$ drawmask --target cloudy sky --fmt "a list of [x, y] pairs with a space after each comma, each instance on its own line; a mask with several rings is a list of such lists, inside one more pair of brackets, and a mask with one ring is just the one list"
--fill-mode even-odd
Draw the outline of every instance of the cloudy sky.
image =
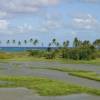
[[40, 40], [40, 42], [44, 42], [45, 46], [52, 38], [56, 38], [59, 41], [61, 42], [65, 40], [69, 40], [72, 41], [74, 37], [77, 37], [83, 40], [85, 39], [89, 39], [90, 41], [94, 41], [95, 39], [100, 38], [100, 0], [0, 0], [0, 40], [5, 41], [9, 39], [14, 40], [12, 39], [19, 40], [23, 40], [31, 38], [36, 39], [36, 38]]

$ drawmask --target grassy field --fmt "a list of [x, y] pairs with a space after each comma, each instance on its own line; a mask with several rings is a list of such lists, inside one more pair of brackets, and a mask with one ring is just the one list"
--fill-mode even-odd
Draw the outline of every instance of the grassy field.
[[24, 55], [20, 56], [22, 55], [18, 56], [6, 57], [8, 58], [4, 57], [6, 58], [0, 58], [1, 63], [2, 62], [13, 61], [40, 61], [53, 62], [58, 62], [68, 64], [88, 64], [100, 66], [100, 58], [98, 58], [94, 60], [75, 60], [63, 59], [59, 58], [51, 59], [46, 59], [42, 57], [42, 58], [35, 57], [29, 56], [22, 56]]
[[[62, 95], [66, 95], [80, 93], [85, 93], [97, 95], [100, 95], [100, 90], [98, 90], [90, 88], [83, 87], [76, 85], [71, 84], [58, 81], [54, 80], [52, 80], [45, 78], [40, 78], [36, 77], [38, 78], [34, 77], [36, 78], [32, 77], [20, 77], [4, 76], [0, 76], [0, 81], [8, 81], [8, 83], [6, 84], [0, 84], [0, 88], [7, 87], [5, 88], [10, 87], [24, 87], [30, 89], [36, 90], [37, 93], [43, 96], [53, 96]], [[11, 84], [9, 83], [10, 81], [11, 83]]]
[[29, 56], [29, 53], [27, 52], [17, 52], [11, 53], [7, 52], [9, 53], [5, 52], [0, 52], [0, 61], [4, 62], [9, 61], [42, 61], [53, 62], [57, 61], [58, 62], [69, 64], [89, 64], [96, 65], [100, 66], [100, 58], [99, 58], [92, 60], [74, 60], [66, 59], [58, 58], [50, 59], [46, 59], [43, 57], [37, 57]]
[[71, 75], [80, 77], [89, 79], [97, 81], [100, 81], [100, 75], [95, 73], [96, 72], [70, 72], [69, 74]]
[[[96, 74], [95, 72], [88, 71], [78, 70], [67, 68], [52, 68], [48, 67], [50, 68], [42, 68], [44, 69], [55, 70], [63, 72], [67, 72], [70, 76], [71, 75], [84, 78], [97, 81], [100, 81], [100, 74]], [[33, 67], [32, 69], [34, 69]], [[40, 67], [40, 69], [41, 69], [41, 68]]]

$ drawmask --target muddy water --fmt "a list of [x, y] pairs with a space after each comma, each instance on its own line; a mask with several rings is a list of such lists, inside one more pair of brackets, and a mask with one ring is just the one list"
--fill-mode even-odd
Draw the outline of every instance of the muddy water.
[[[3, 63], [4, 62], [0, 63], [0, 75], [4, 75], [17, 76], [35, 76], [46, 77], [52, 79], [60, 80], [75, 84], [80, 84], [78, 85], [85, 86], [95, 88], [100, 88], [100, 82], [97, 82], [95, 81], [82, 78], [71, 76], [64, 72], [54, 71], [55, 70], [39, 69], [32, 69], [29, 67], [39, 67], [44, 68], [51, 67], [55, 68], [53, 67], [63, 67], [76, 69], [80, 70], [84, 70], [93, 71], [97, 73], [100, 73], [100, 66], [88, 65], [80, 64], [82, 65], [78, 64], [79, 65], [75, 64], [63, 64], [56, 62], [11, 62]], [[38, 96], [31, 91], [26, 89], [20, 88], [14, 89], [10, 89], [11, 88], [7, 89], [0, 89], [0, 100], [95, 100], [93, 99], [98, 100], [100, 100], [100, 97], [96, 96], [94, 96], [83, 94], [67, 96], [55, 97], [42, 97]], [[6, 85], [6, 82], [0, 81], [0, 84], [4, 84], [5, 83]], [[8, 92], [9, 90], [9, 94]]]
[[[51, 63], [47, 62], [12, 62], [8, 63], [0, 63], [0, 67], [5, 69], [0, 70], [0, 75], [18, 76], [32, 76], [47, 77], [47, 78], [60, 80], [68, 82], [75, 84], [77, 84], [88, 87], [97, 88], [97, 89], [100, 88], [100, 82], [95, 81], [87, 79], [77, 77], [68, 75], [66, 72], [62, 72], [54, 70], [40, 69], [34, 69], [34, 67], [38, 67], [42, 68], [45, 67], [45, 68], [49, 67], [53, 67], [53, 68], [58, 66], [59, 67], [63, 67], [76, 69], [80, 70], [78, 69], [85, 70], [91, 70], [99, 73], [100, 72], [99, 68], [100, 68], [99, 66], [81, 65], [67, 64], [63, 64], [55, 62]], [[31, 68], [29, 67], [33, 67], [33, 69]]]
[[48, 97], [50, 96], [42, 97], [44, 96], [39, 96], [35, 93], [32, 91], [25, 88], [7, 88], [9, 89], [5, 88], [1, 88], [3, 89], [0, 89], [0, 100], [100, 100], [100, 97], [98, 96], [93, 96], [85, 94], [70, 95], [68, 96], [58, 96], [52, 97], [54, 96]]

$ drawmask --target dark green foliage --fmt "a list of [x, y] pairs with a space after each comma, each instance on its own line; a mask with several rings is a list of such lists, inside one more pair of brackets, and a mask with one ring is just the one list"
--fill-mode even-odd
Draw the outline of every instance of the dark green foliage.
[[93, 42], [94, 46], [100, 50], [100, 39], [98, 39]]
[[[52, 39], [52, 40], [48, 45], [48, 46], [47, 50], [30, 50], [29, 53], [31, 56], [39, 57], [43, 57], [47, 59], [62, 58], [76, 60], [87, 60], [96, 59], [94, 58], [99, 57], [100, 53], [99, 55], [99, 50], [95, 49], [97, 48], [95, 47], [99, 45], [99, 40], [96, 40], [93, 45], [89, 40], [80, 41], [82, 40], [80, 40], [76, 37], [73, 42], [73, 47], [69, 48], [69, 43], [71, 42], [67, 41], [64, 41], [61, 47], [60, 43], [55, 39], [56, 38]], [[33, 42], [35, 46], [38, 42], [37, 38], [36, 40], [33, 41], [35, 42]]]
[[29, 51], [29, 55], [37, 57], [43, 57], [45, 55], [45, 51], [37, 50], [29, 50], [28, 53]]
[[95, 57], [95, 48], [92, 46], [87, 47], [89, 46], [85, 47], [87, 46], [83, 47], [75, 48], [65, 48], [67, 49], [64, 48], [61, 50], [62, 54], [62, 58], [64, 58], [76, 60], [85, 60], [94, 59]]
[[55, 58], [56, 52], [54, 51], [50, 51], [52, 52], [47, 52], [45, 56], [46, 59], [51, 59]]

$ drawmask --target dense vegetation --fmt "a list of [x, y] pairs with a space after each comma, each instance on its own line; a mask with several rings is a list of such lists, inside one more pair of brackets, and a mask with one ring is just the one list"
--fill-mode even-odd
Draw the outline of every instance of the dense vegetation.
[[52, 59], [57, 57], [62, 58], [68, 59], [79, 60], [87, 60], [94, 59], [98, 57], [100, 57], [100, 52], [99, 54], [100, 50], [100, 40], [98, 39], [92, 43], [91, 42], [87, 40], [83, 41], [81, 41], [77, 38], [75, 38], [73, 42], [73, 47], [69, 47], [69, 43], [71, 42], [67, 41], [63, 42], [63, 45], [59, 45], [61, 44], [57, 42], [56, 39], [53, 39], [52, 42], [50, 42], [46, 51], [34, 50], [33, 51], [31, 50], [29, 51], [31, 56], [35, 56], [44, 57], [47, 59]]
[[43, 96], [55, 96], [60, 95], [58, 96], [62, 95], [66, 95], [78, 93], [87, 93], [96, 95], [100, 95], [100, 90], [90, 88], [86, 87], [82, 87], [77, 85], [75, 85], [68, 83], [62, 82], [55, 80], [51, 80], [46, 78], [42, 78], [34, 77], [36, 78], [32, 77], [23, 77], [13, 76], [15, 77], [11, 76], [1, 76], [0, 79], [1, 81], [5, 81], [8, 83], [4, 84], [0, 84], [0, 87], [24, 87], [29, 89], [33, 89], [33, 90], [35, 89], [37, 93]]
[[[48, 59], [61, 58], [65, 59], [78, 60], [76, 61], [81, 60], [90, 60], [98, 58], [100, 58], [100, 39], [95, 40], [92, 44], [90, 41], [86, 40], [82, 41], [80, 40], [76, 37], [73, 42], [73, 46], [71, 48], [70, 45], [70, 41], [64, 41], [62, 44], [58, 42], [55, 38], [53, 39], [52, 40], [48, 45], [48, 46], [47, 50], [28, 50], [26, 54], [25, 55], [27, 54], [29, 58], [30, 57], [44, 58]], [[33, 44], [33, 47], [37, 46], [39, 44], [39, 40], [35, 39], [34, 41], [32, 38], [29, 40], [20, 41], [12, 40], [13, 41], [9, 40], [6, 41], [7, 45], [12, 44], [10, 43], [17, 44], [20, 46], [24, 43], [25, 45], [29, 43], [29, 44]], [[1, 52], [0, 55], [0, 59], [6, 59], [13, 58], [13, 55], [9, 55], [9, 53], [7, 53]], [[19, 54], [17, 52], [18, 56], [22, 57], [23, 56], [20, 52]], [[41, 43], [41, 46], [44, 47], [44, 45], [45, 44]], [[0, 43], [2, 44], [1, 40]], [[20, 53], [22, 55], [19, 55]]]

